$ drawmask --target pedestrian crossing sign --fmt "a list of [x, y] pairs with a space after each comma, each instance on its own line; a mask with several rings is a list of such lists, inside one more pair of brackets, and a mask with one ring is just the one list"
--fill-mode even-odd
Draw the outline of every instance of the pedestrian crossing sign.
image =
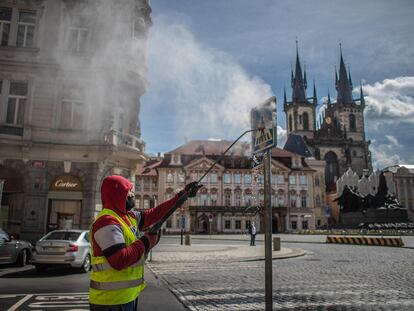
[[262, 104], [256, 107], [251, 110], [251, 127], [254, 131], [252, 133], [252, 151], [253, 155], [264, 152], [265, 151], [271, 149], [276, 146], [277, 140], [277, 126], [276, 101], [276, 97], [272, 96]]

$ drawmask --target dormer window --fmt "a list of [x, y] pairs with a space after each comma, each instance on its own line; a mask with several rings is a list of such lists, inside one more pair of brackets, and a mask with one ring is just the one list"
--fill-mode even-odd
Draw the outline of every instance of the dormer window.
[[172, 154], [171, 157], [170, 165], [182, 165], [181, 160], [181, 155], [179, 154]]

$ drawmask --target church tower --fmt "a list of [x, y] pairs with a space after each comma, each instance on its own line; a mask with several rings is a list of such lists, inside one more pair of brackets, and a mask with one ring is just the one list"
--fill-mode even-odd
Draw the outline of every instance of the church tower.
[[[369, 150], [370, 141], [366, 141], [364, 118], [365, 101], [362, 86], [360, 86], [360, 97], [356, 99], [352, 95], [353, 86], [350, 71], [347, 72], [340, 44], [340, 55], [339, 74], [335, 69], [335, 85], [337, 93], [336, 100], [332, 101], [328, 91], [328, 100], [324, 104], [324, 109], [319, 117], [319, 124], [317, 128], [315, 114], [317, 103], [315, 85], [311, 102], [306, 97], [306, 72], [302, 78], [298, 52], [297, 52], [295, 77], [292, 76], [292, 102], [287, 102], [285, 93], [284, 108], [286, 115], [287, 130], [288, 134], [297, 134], [301, 136], [304, 142], [311, 151], [314, 157], [326, 161], [325, 182], [328, 190], [334, 190], [336, 181], [349, 167], [361, 176], [366, 171], [372, 171], [371, 156]], [[305, 112], [310, 116], [315, 124], [308, 123], [309, 127], [305, 128], [304, 119]], [[294, 152], [298, 151], [288, 149], [293, 145], [289, 140], [288, 135], [287, 149]]]
[[296, 56], [295, 75], [291, 70], [291, 77], [292, 99], [288, 102], [286, 98], [286, 89], [284, 92], [284, 112], [286, 113], [287, 129], [288, 134], [296, 134], [308, 138], [313, 138], [316, 127], [315, 109], [317, 105], [315, 82], [313, 85], [313, 97], [309, 98], [306, 97], [307, 81], [305, 68], [303, 75], [298, 50], [298, 44], [296, 40]]

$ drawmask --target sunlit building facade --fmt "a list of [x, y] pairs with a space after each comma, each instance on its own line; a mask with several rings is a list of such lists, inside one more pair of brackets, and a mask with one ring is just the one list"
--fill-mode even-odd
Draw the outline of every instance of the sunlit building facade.
[[1, 213], [0, 226], [17, 236], [33, 240], [53, 229], [72, 228], [88, 228], [96, 213], [102, 208], [99, 193], [102, 179], [109, 174], [121, 174], [134, 180], [137, 165], [146, 160], [139, 122], [140, 100], [147, 86], [145, 60], [147, 33], [151, 23], [150, 15], [151, 11], [148, 0], [103, 1], [93, 0], [2, 0], [0, 4], [0, 181], [3, 185], [1, 200]]
[[[202, 181], [203, 186], [196, 198], [187, 201], [182, 208], [176, 211], [165, 224], [165, 231], [169, 233], [180, 233], [182, 226], [187, 232], [196, 233], [246, 233], [250, 223], [254, 221], [259, 232], [263, 229], [264, 221], [262, 214], [264, 197], [263, 182], [263, 175], [261, 166], [253, 170], [250, 155], [250, 145], [246, 143], [237, 143], [228, 156], [224, 157]], [[305, 160], [304, 157], [275, 147], [272, 152], [272, 232], [296, 231], [310, 229], [326, 223], [323, 213], [325, 184], [324, 179], [325, 161]], [[145, 178], [158, 178], [157, 195], [157, 201], [162, 202], [173, 196], [189, 182], [198, 180], [219, 157], [222, 153], [232, 142], [226, 141], [191, 141], [165, 154], [161, 161], [150, 168], [155, 172]], [[136, 193], [142, 200], [141, 206], [149, 203], [145, 203], [145, 199], [150, 202], [151, 197], [143, 191]], [[137, 178], [144, 179], [146, 175], [141, 173]], [[146, 174], [151, 174], [149, 168]]]

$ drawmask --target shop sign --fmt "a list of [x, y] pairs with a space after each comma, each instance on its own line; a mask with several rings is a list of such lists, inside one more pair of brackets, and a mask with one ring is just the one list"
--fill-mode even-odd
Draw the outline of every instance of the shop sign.
[[79, 179], [77, 177], [70, 175], [63, 175], [56, 178], [55, 179], [52, 183], [50, 187], [51, 192], [52, 191], [78, 191], [76, 192], [82, 191], [81, 183]]

